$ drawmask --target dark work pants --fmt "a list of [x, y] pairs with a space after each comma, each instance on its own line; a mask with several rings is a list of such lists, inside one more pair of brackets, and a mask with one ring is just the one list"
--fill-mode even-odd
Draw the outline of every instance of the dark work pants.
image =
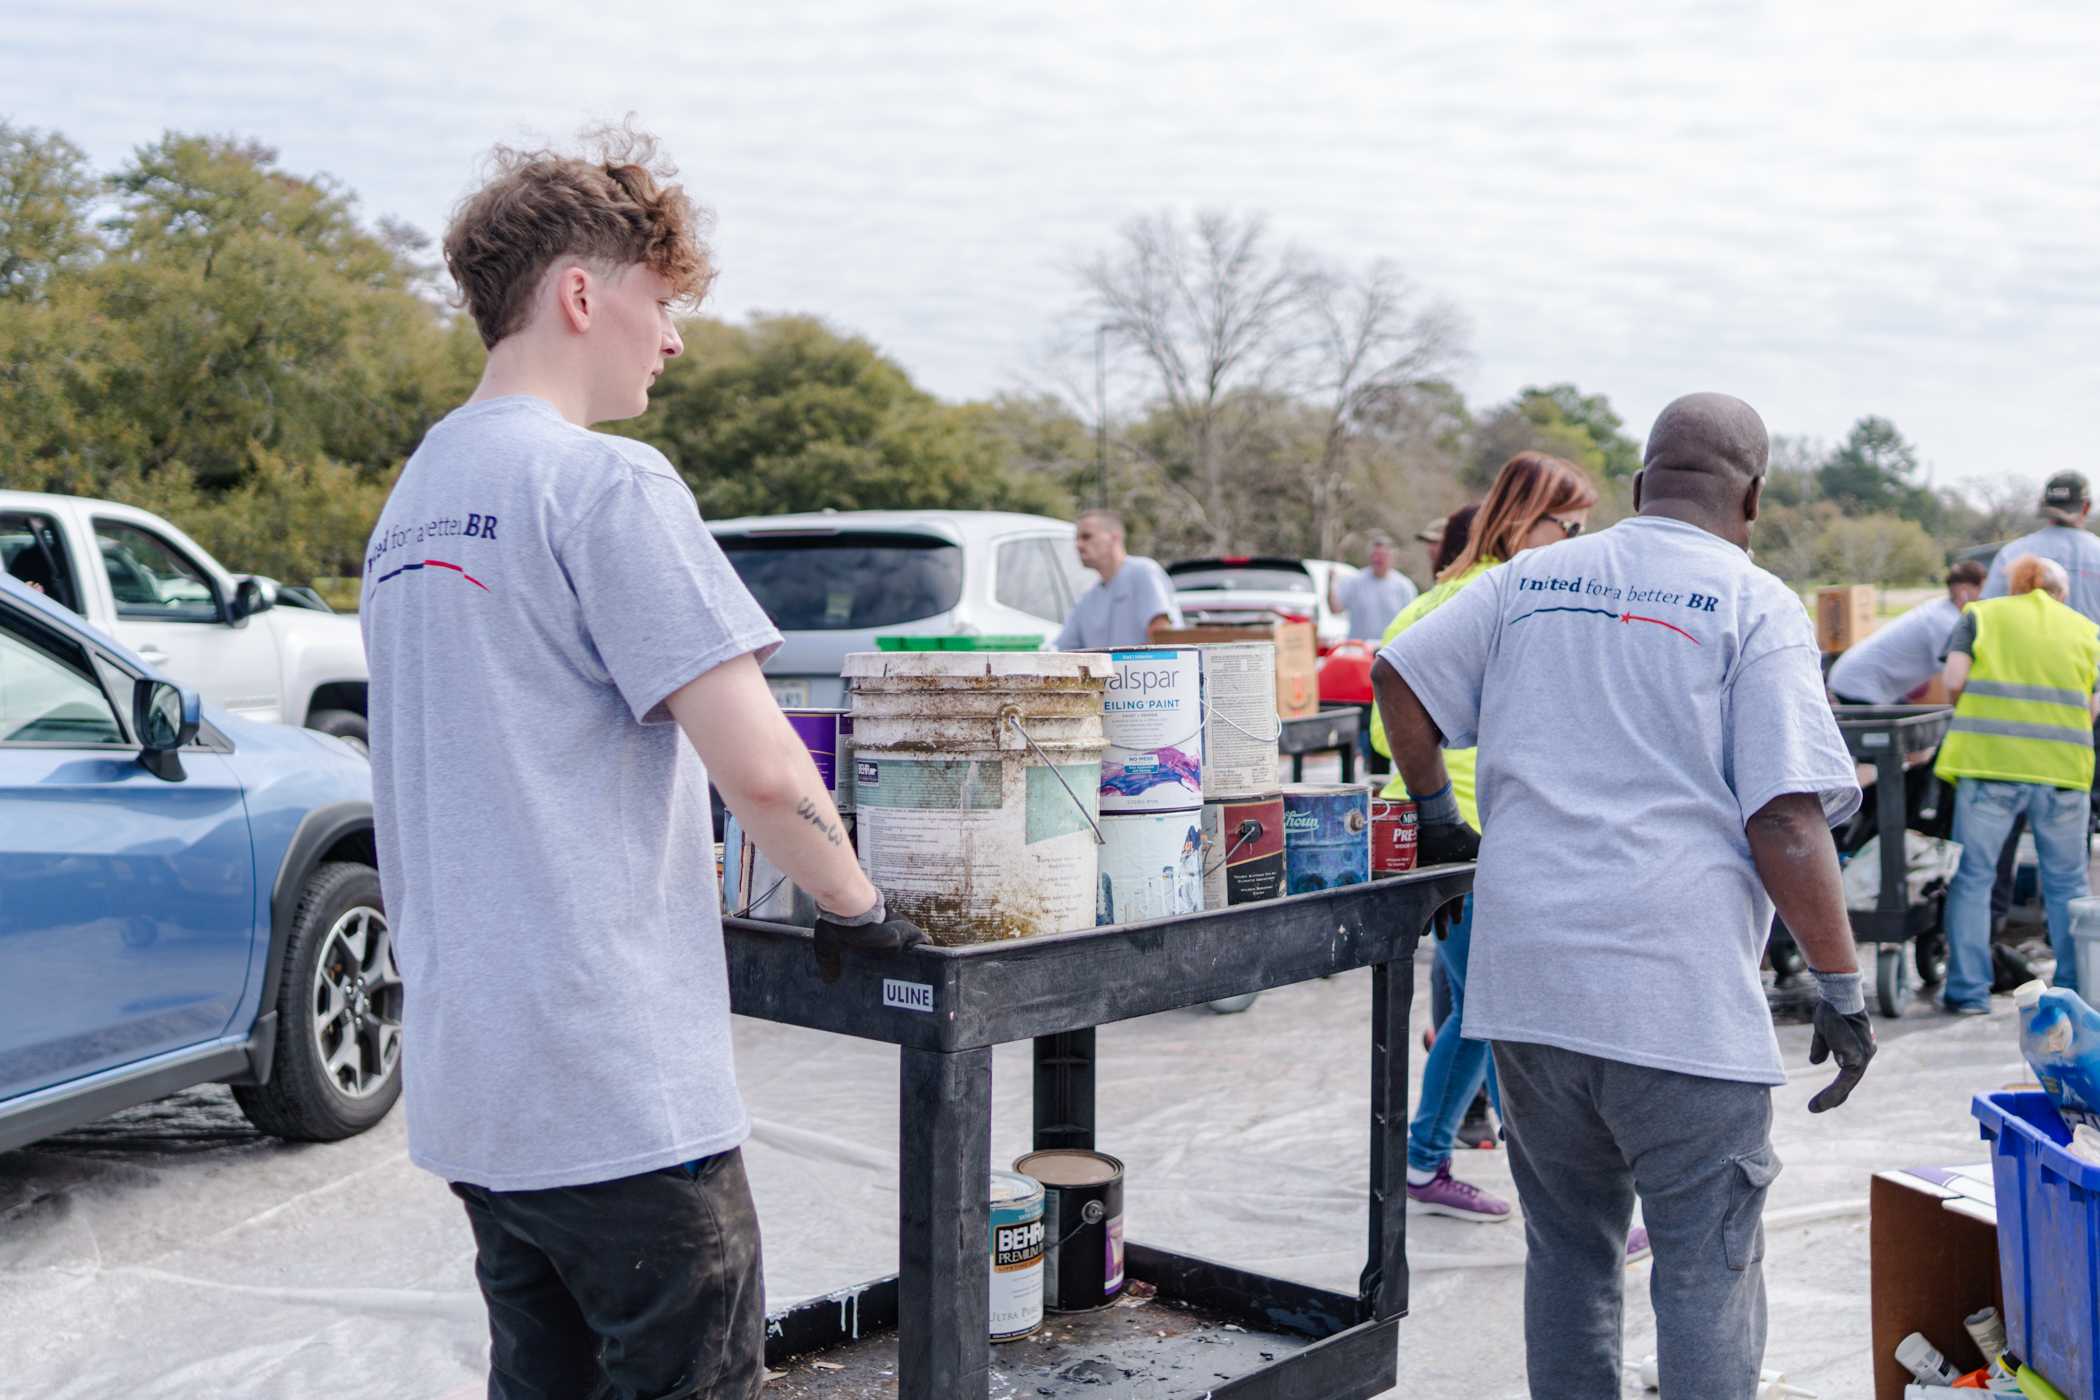
[[1526, 1226], [1525, 1319], [1528, 1380], [1533, 1400], [1617, 1400], [1621, 1396], [1624, 1254], [1636, 1195], [1654, 1248], [1650, 1292], [1655, 1313], [1662, 1394], [1687, 1400], [1752, 1400], [1759, 1385], [1767, 1324], [1761, 1219], [1768, 1189], [1781, 1167], [1770, 1143], [1771, 1099], [1768, 1087], [1643, 1067], [1536, 1044], [1497, 1041], [1494, 1048], [1512, 1165]]
[[477, 1243], [476, 1275], [489, 1312], [491, 1340], [490, 1400], [756, 1400], [764, 1383], [765, 1320], [758, 1225], [739, 1149], [694, 1164], [583, 1186], [506, 1193], [455, 1182]]

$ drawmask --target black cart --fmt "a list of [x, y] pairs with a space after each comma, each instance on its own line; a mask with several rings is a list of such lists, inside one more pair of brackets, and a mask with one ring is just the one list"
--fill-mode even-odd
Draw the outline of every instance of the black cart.
[[[1405, 1155], [1408, 1022], [1416, 944], [1436, 909], [1471, 889], [1472, 867], [1450, 865], [1387, 880], [1206, 913], [1018, 941], [879, 956], [848, 953], [836, 982], [821, 981], [807, 929], [745, 920], [726, 920], [733, 1010], [741, 1014], [895, 1044], [901, 1048], [899, 1273], [791, 1308], [769, 1320], [768, 1364], [788, 1371], [768, 1388], [769, 1400], [889, 1396], [907, 1400], [985, 1400], [997, 1370], [1005, 1393], [1021, 1396], [1231, 1397], [1235, 1400], [1361, 1400], [1395, 1385], [1398, 1323], [1407, 1310]], [[1127, 1301], [1093, 1313], [1054, 1314], [1044, 1336], [991, 1346], [987, 1249], [993, 1045], [1033, 1041], [1035, 1148], [1094, 1146], [1095, 1026], [1362, 968], [1372, 969], [1369, 1256], [1356, 1294], [1339, 1293], [1133, 1242], [1126, 1249]], [[1218, 1021], [1214, 1033], [1234, 1034], [1239, 1023]]]
[[[1944, 898], [1936, 897], [1913, 903], [1908, 895], [1906, 838], [1909, 816], [1906, 794], [1906, 754], [1934, 751], [1950, 725], [1953, 712], [1948, 706], [1840, 706], [1833, 708], [1840, 731], [1856, 761], [1874, 766], [1875, 828], [1880, 837], [1880, 872], [1878, 905], [1874, 911], [1851, 910], [1850, 919], [1858, 943], [1876, 946], [1876, 987], [1880, 1012], [1889, 1019], [1902, 1016], [1908, 989], [1908, 971], [1920, 938], [1940, 930]], [[1938, 980], [1920, 966], [1928, 982]]]
[[1280, 720], [1279, 751], [1291, 760], [1291, 782], [1302, 782], [1305, 755], [1332, 751], [1340, 755], [1341, 783], [1356, 782], [1357, 745], [1365, 712], [1356, 707], [1322, 710], [1312, 715]]

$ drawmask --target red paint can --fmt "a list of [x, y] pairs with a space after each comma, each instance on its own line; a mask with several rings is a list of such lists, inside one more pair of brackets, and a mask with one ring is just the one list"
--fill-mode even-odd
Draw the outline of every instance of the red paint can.
[[1373, 797], [1371, 804], [1371, 869], [1373, 877], [1409, 872], [1415, 868], [1418, 836], [1418, 817], [1416, 805], [1410, 800]]

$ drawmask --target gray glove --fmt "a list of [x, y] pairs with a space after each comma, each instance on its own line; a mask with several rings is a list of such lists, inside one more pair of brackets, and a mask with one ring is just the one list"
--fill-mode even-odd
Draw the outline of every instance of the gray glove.
[[1844, 1104], [1862, 1078], [1878, 1047], [1865, 1005], [1860, 975], [1814, 972], [1821, 995], [1814, 1012], [1814, 1027], [1809, 1058], [1812, 1065], [1820, 1065], [1834, 1056], [1839, 1070], [1837, 1077], [1809, 1101], [1809, 1112], [1820, 1113]]
[[885, 899], [879, 893], [875, 905], [863, 914], [848, 918], [820, 910], [814, 929], [816, 955], [822, 980], [828, 983], [836, 980], [842, 971], [842, 953], [847, 949], [869, 952], [896, 952], [927, 942], [927, 935], [908, 919], [888, 917]]

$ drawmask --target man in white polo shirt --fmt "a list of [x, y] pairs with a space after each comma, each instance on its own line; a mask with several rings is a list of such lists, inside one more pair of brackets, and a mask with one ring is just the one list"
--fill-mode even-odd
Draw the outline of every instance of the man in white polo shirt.
[[[1836, 1054], [1841, 1074], [1809, 1104], [1817, 1112], [1845, 1101], [1874, 1051], [1830, 829], [1860, 802], [1852, 765], [1823, 694], [1816, 643], [1798, 598], [1745, 554], [1769, 450], [1762, 421], [1740, 400], [1704, 393], [1672, 402], [1654, 424], [1634, 492], [1639, 515], [1607, 530], [1527, 552], [1488, 573], [1382, 651], [1373, 680], [1396, 760], [1418, 802], [1420, 863], [1479, 857], [1464, 1036], [1492, 1041], [1527, 1236], [1526, 1333], [1534, 1400], [1618, 1400], [1624, 1251], [1636, 1195], [1653, 1244], [1657, 1343], [1664, 1394], [1710, 1400], [1753, 1400], [1766, 1339], [1760, 1213], [1780, 1164], [1770, 1144], [1771, 1088], [1787, 1079], [1757, 975], [1776, 902], [1819, 979], [1812, 1063]], [[1459, 820], [1438, 745], [1479, 748], [1480, 839]]]

